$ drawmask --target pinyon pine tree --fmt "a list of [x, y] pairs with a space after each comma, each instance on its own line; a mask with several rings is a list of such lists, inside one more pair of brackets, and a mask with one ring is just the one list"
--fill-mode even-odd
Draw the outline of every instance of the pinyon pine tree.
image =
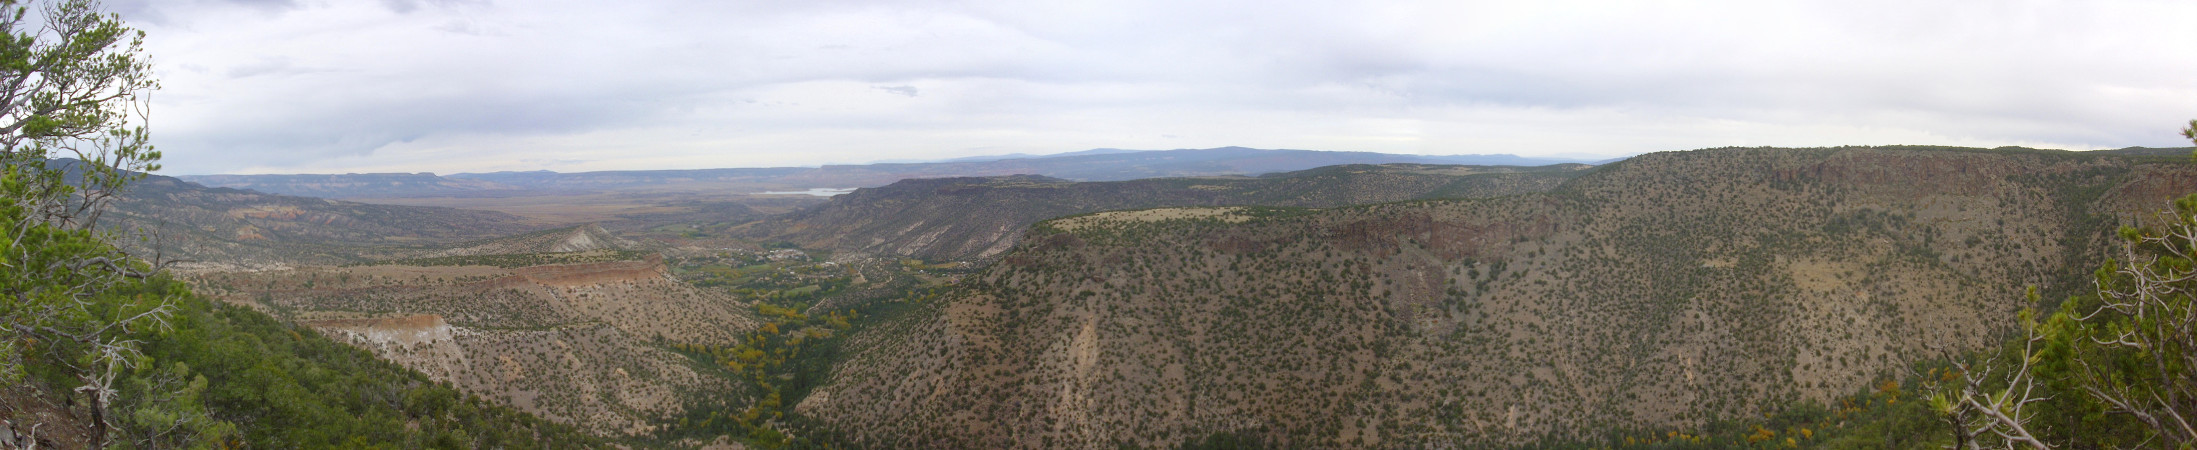
[[155, 275], [161, 264], [127, 256], [109, 244], [118, 235], [96, 228], [101, 211], [131, 182], [158, 168], [159, 153], [150, 145], [144, 125], [150, 92], [158, 87], [142, 48], [143, 33], [132, 29], [91, 0], [66, 0], [29, 6], [14, 0], [0, 0], [0, 165], [0, 314], [0, 383], [20, 386], [36, 367], [56, 367], [72, 403], [80, 399], [90, 414], [86, 431], [93, 446], [105, 446], [113, 423], [109, 411], [118, 400], [118, 380], [144, 360], [131, 333], [164, 325], [181, 291], [145, 288], [144, 280]]

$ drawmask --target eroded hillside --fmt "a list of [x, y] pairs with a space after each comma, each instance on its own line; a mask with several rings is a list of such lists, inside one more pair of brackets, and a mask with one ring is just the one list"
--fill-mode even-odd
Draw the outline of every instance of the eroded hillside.
[[1987, 346], [2025, 302], [2022, 290], [2035, 285], [2053, 299], [2080, 287], [2110, 228], [2197, 186], [2197, 171], [2184, 164], [2057, 152], [1927, 148], [1843, 148], [1835, 149], [1725, 149], [1645, 155], [1598, 169], [1548, 193], [1483, 199], [1417, 201], [1316, 210], [1259, 208], [1160, 210], [1095, 214], [1042, 222], [997, 265], [964, 279], [959, 291], [848, 338], [852, 354], [797, 409], [861, 444], [894, 447], [1039, 447], [1169, 446], [1218, 433], [1258, 436], [1269, 443], [1313, 447], [1466, 446], [1524, 442], [1593, 430], [1684, 427], [1772, 412], [1805, 401], [1826, 402], [1933, 350]]
[[863, 189], [833, 198], [828, 204], [749, 225], [743, 232], [756, 239], [793, 242], [805, 247], [940, 260], [992, 259], [1010, 248], [1031, 224], [1048, 218], [1099, 211], [1161, 207], [1242, 205], [1324, 207], [1425, 198], [1465, 198], [1498, 196], [1547, 191], [1588, 166], [1574, 164], [1529, 168], [1392, 164], [1337, 166], [1259, 177], [1168, 178], [1110, 182], [1076, 182], [1040, 176], [904, 180], [886, 187]]
[[[746, 304], [718, 291], [698, 289], [671, 276], [660, 256], [603, 249], [582, 252], [511, 255], [465, 255], [347, 267], [318, 266], [269, 271], [201, 274], [196, 281], [200, 291], [232, 303], [249, 305], [310, 326], [461, 389], [549, 419], [606, 435], [646, 434], [665, 418], [680, 415], [700, 396], [736, 396], [731, 380], [698, 372], [690, 359], [664, 347], [669, 342], [727, 345], [760, 326]], [[576, 234], [532, 235], [497, 242], [560, 246], [590, 235], [585, 227]]]

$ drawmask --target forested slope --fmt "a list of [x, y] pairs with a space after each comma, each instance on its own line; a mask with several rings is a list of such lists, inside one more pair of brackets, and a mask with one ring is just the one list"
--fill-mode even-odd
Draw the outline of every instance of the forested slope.
[[1547, 193], [1485, 199], [1417, 201], [1324, 209], [1211, 208], [1102, 213], [1045, 221], [999, 263], [964, 280], [961, 290], [850, 338], [852, 354], [798, 409], [861, 444], [888, 446], [1022, 447], [1169, 446], [1225, 433], [1293, 447], [1365, 447], [1518, 444], [1616, 429], [1674, 429], [1828, 403], [1937, 350], [1985, 349], [2008, 331], [2030, 285], [2055, 298], [2085, 287], [2113, 226], [2134, 220], [2197, 184], [2197, 172], [2185, 163], [2066, 152], [1945, 148], [1836, 148], [1832, 149], [1722, 149], [1645, 155], [1597, 169]]
[[[567, 426], [545, 422], [530, 415], [470, 396], [367, 352], [328, 339], [308, 328], [286, 324], [250, 309], [218, 304], [187, 294], [179, 282], [155, 280], [118, 295], [154, 295], [163, 291], [180, 297], [165, 327], [148, 327], [134, 334], [144, 357], [136, 370], [125, 372], [113, 411], [117, 443], [140, 448], [221, 444], [259, 448], [359, 448], [377, 446], [400, 448], [596, 448], [606, 443]], [[29, 435], [34, 424], [48, 440], [42, 447], [79, 448], [90, 446], [84, 431], [90, 424], [80, 400], [53, 387], [75, 385], [58, 362], [28, 354], [25, 366], [32, 381], [0, 392], [0, 415], [15, 424], [17, 436]]]

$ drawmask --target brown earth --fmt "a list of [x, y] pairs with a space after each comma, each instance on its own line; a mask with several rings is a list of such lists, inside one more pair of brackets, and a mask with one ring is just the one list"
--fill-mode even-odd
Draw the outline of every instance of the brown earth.
[[57, 400], [65, 396], [61, 393], [48, 391], [35, 383], [0, 386], [0, 448], [90, 448], [89, 412], [80, 406], [64, 404]]

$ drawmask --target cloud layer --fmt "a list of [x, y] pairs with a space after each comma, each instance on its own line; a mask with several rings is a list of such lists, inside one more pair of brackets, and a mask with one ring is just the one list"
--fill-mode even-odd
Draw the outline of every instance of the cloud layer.
[[107, 0], [134, 25], [144, 29], [166, 89], [155, 95], [154, 135], [175, 173], [577, 170], [803, 165], [1098, 148], [1198, 148], [1230, 145], [1439, 154], [1608, 155], [1732, 145], [1924, 144], [2074, 148], [2188, 145], [2172, 132], [2197, 114], [2197, 59], [2186, 58], [2197, 32], [2179, 21], [2197, 14], [2192, 2], [1628, 2], [896, 1], [734, 2], [538, 0]]

